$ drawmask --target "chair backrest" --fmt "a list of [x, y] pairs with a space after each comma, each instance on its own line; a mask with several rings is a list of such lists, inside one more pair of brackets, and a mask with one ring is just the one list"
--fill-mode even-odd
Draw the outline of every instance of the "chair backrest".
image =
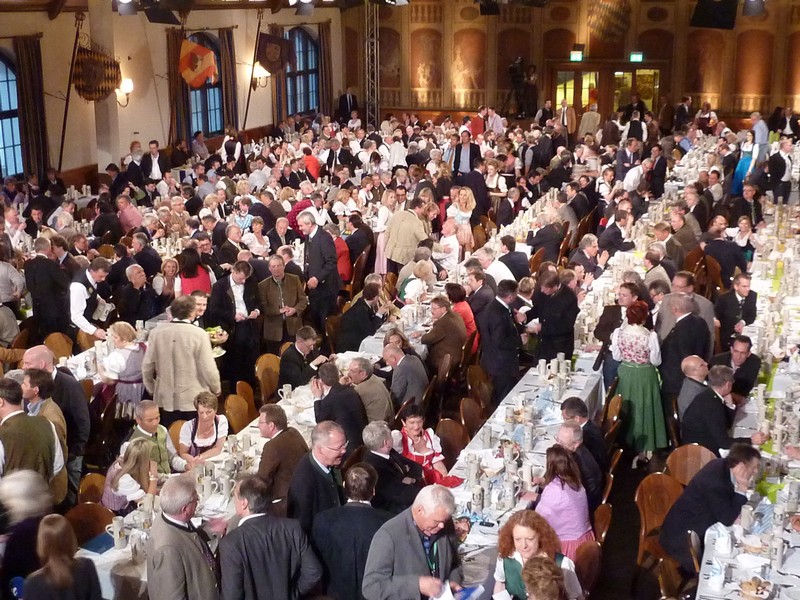
[[406, 407], [417, 402], [415, 397], [411, 397], [404, 401], [396, 413], [394, 418], [394, 422], [392, 428], [395, 430], [401, 430], [403, 425], [400, 417]]
[[335, 346], [341, 323], [341, 315], [331, 315], [326, 318], [325, 325], [325, 330], [328, 344], [331, 354], [336, 352]]
[[478, 401], [469, 397], [460, 399], [460, 414], [461, 422], [466, 429], [470, 438], [474, 437], [485, 421], [483, 417], [483, 408]]
[[705, 255], [704, 251], [699, 245], [686, 254], [684, 261], [683, 269], [688, 271], [693, 272], [697, 264], [700, 263]]
[[291, 347], [293, 343], [291, 342], [284, 342], [286, 343], [282, 344], [279, 350], [279, 356], [282, 356], [285, 351], [290, 347]]
[[[720, 263], [713, 256], [705, 255], [705, 265], [709, 281], [709, 285], [712, 289], [714, 293], [727, 291], [727, 289], [723, 282]], [[709, 295], [710, 291], [706, 293]]]
[[94, 387], [95, 385], [92, 379], [87, 378], [79, 381], [81, 385], [88, 402], [92, 400], [94, 396]]
[[248, 405], [248, 415], [251, 421], [258, 417], [258, 411], [255, 406], [254, 393], [253, 389], [249, 383], [239, 380], [236, 385], [236, 394], [245, 399]]
[[106, 476], [99, 473], [89, 473], [80, 480], [77, 500], [79, 504], [88, 502], [99, 503], [102, 497]]
[[616, 442], [616, 439], [621, 429], [622, 422], [620, 420], [616, 420], [610, 428], [604, 435], [604, 442], [607, 454], [610, 454], [613, 449]]
[[470, 334], [462, 347], [460, 366], [460, 370], [459, 373], [464, 376], [467, 368], [474, 362], [474, 358], [477, 351], [473, 352], [473, 350], [478, 332], [477, 329]]
[[586, 594], [590, 595], [594, 588], [599, 577], [602, 565], [602, 551], [601, 544], [597, 541], [591, 540], [583, 543], [577, 548], [575, 558], [575, 572], [582, 587]]
[[683, 491], [683, 486], [672, 476], [662, 473], [652, 473], [644, 478], [637, 488], [634, 499], [640, 515], [640, 533], [639, 544], [640, 560], [645, 544], [645, 538], [659, 530], [669, 510]]
[[229, 422], [230, 428], [233, 433], [237, 433], [245, 428], [249, 424], [248, 415], [248, 408], [247, 403], [243, 397], [231, 393], [225, 400], [225, 415]]
[[362, 461], [367, 451], [367, 447], [364, 445], [360, 445], [354, 450], [345, 462], [343, 466], [342, 472], [345, 473], [353, 466], [358, 463]]
[[470, 365], [467, 370], [467, 381], [468, 389], [471, 390], [475, 387], [477, 387], [479, 383], [489, 383], [490, 381], [488, 374], [480, 365]]
[[617, 394], [610, 399], [607, 407], [606, 416], [602, 425], [603, 433], [607, 433], [614, 424], [618, 421], [623, 399], [621, 395]]
[[109, 260], [113, 259], [115, 255], [114, 248], [110, 243], [104, 243], [97, 249], [100, 256]]
[[255, 373], [260, 389], [262, 404], [269, 403], [277, 390], [280, 365], [280, 358], [272, 354], [264, 354], [258, 357], [255, 366]]
[[367, 246], [363, 252], [358, 256], [353, 265], [353, 272], [351, 288], [351, 298], [360, 292], [363, 287], [364, 275], [364, 271], [366, 263], [371, 247]]
[[699, 536], [696, 532], [691, 529], [687, 531], [687, 542], [690, 554], [691, 555], [696, 574], [700, 574], [702, 557], [703, 552]]
[[611, 384], [606, 391], [606, 394], [604, 399], [603, 410], [598, 412], [595, 418], [598, 425], [602, 425], [607, 416], [611, 401], [616, 394], [616, 389], [620, 378], [615, 377]]
[[606, 503], [610, 497], [610, 493], [612, 489], [615, 476], [615, 471], [624, 451], [620, 448], [616, 448], [613, 452], [610, 457], [608, 473], [606, 475], [606, 481], [601, 502]]
[[186, 421], [180, 419], [175, 421], [169, 426], [168, 431], [171, 440], [175, 449], [179, 451], [179, 445], [180, 431], [182, 427]]
[[[421, 406], [426, 419], [429, 417], [429, 413], [431, 405], [431, 401], [433, 397], [436, 387], [438, 376], [434, 375], [427, 386], [423, 395]], [[438, 422], [438, 413], [435, 420]]]
[[594, 517], [594, 527], [595, 539], [602, 545], [604, 544], [610, 525], [613, 511], [612, 504], [604, 503], [595, 508]]
[[73, 528], [79, 545], [81, 545], [105, 532], [106, 525], [111, 525], [114, 514], [111, 510], [99, 504], [90, 502], [79, 504], [69, 510], [64, 516]]
[[384, 280], [385, 284], [391, 285], [394, 288], [396, 288], [398, 281], [398, 274], [391, 272], [386, 274]]
[[462, 450], [469, 444], [470, 438], [466, 428], [460, 422], [447, 418], [441, 420], [436, 427], [436, 434], [440, 439], [445, 465], [448, 470], [452, 468]]
[[545, 250], [544, 246], [538, 250], [530, 257], [529, 262], [529, 268], [532, 274], [536, 273], [544, 260]]
[[437, 373], [439, 385], [445, 385], [449, 384], [453, 363], [451, 354], [447, 353], [441, 359], [439, 363]]
[[91, 335], [81, 330], [77, 332], [76, 340], [77, 344], [81, 350], [81, 351], [85, 351], [89, 349], [94, 347], [94, 342], [98, 339]]
[[717, 457], [708, 449], [696, 443], [679, 446], [673, 451], [667, 459], [666, 463], [667, 473], [673, 477], [683, 485], [688, 485], [692, 478], [707, 464]]
[[15, 349], [27, 349], [29, 344], [30, 333], [30, 329], [21, 329], [19, 333], [15, 336], [10, 345], [10, 348]]
[[352, 301], [348, 301], [343, 304], [341, 311], [341, 314], [345, 314], [352, 306]]
[[132, 236], [128, 235], [121, 237], [119, 243], [124, 245], [128, 248], [132, 248]]
[[73, 343], [69, 337], [62, 333], [56, 332], [48, 335], [44, 341], [44, 345], [53, 352], [56, 362], [63, 357], [69, 357], [72, 355]]

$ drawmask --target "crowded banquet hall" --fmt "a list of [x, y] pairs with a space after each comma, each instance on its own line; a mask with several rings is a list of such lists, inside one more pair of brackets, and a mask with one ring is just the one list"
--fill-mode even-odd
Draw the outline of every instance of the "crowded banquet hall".
[[800, 599], [800, 122], [792, 110], [800, 95], [800, 22], [794, 0], [123, 0], [0, 0], [0, 290], [0, 598], [33, 600], [513, 600]]

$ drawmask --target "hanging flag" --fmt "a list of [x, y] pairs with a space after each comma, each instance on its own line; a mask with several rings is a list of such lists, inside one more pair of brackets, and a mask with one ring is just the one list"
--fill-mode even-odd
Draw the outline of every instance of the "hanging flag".
[[74, 86], [79, 96], [88, 101], [95, 101], [104, 99], [113, 93], [120, 85], [122, 79], [120, 65], [113, 57], [80, 46], [77, 51], [73, 79]]
[[589, 5], [588, 26], [592, 34], [607, 41], [615, 41], [623, 38], [630, 24], [630, 14], [631, 8], [628, 0], [596, 0]]
[[256, 52], [256, 58], [263, 68], [272, 73], [276, 73], [284, 70], [287, 64], [295, 65], [295, 54], [292, 42], [281, 37], [264, 33], [260, 33], [258, 41], [258, 46]]
[[184, 39], [181, 45], [179, 68], [181, 75], [188, 85], [193, 88], [201, 88], [209, 78], [212, 83], [216, 83], [218, 79], [218, 69], [215, 55], [213, 50], [188, 39]]

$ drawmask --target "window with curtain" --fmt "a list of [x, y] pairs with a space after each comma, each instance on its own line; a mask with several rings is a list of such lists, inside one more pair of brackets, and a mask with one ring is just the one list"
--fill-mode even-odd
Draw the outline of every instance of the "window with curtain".
[[4, 176], [20, 176], [24, 170], [23, 166], [21, 140], [18, 109], [17, 82], [15, 70], [11, 62], [5, 57], [0, 54], [0, 172]]
[[210, 77], [203, 87], [195, 89], [190, 88], [189, 94], [191, 123], [192, 132], [201, 131], [207, 136], [222, 134], [224, 125], [223, 119], [222, 66], [218, 42], [213, 37], [203, 33], [197, 33], [189, 37], [190, 40], [212, 50], [215, 55], [217, 67], [220, 72], [216, 83], [212, 83]]
[[289, 114], [309, 112], [317, 109], [319, 105], [319, 43], [303, 28], [298, 26], [291, 29], [284, 34], [293, 43], [296, 56], [296, 68], [288, 67], [286, 75], [287, 105]]

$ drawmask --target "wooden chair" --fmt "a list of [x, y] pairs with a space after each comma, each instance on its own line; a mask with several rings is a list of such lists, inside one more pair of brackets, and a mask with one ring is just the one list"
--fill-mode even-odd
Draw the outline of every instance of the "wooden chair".
[[452, 468], [462, 450], [469, 444], [470, 438], [466, 428], [460, 422], [447, 418], [441, 420], [436, 428], [436, 435], [440, 438], [445, 465], [448, 470]]
[[567, 263], [568, 263], [571, 246], [570, 239], [571, 241], [571, 235], [567, 233], [561, 243], [559, 252], [558, 261], [558, 266], [566, 267]]
[[335, 345], [338, 337], [338, 334], [341, 323], [341, 315], [331, 315], [326, 318], [325, 329], [328, 344], [331, 354], [336, 353]]
[[599, 542], [601, 546], [603, 545], [610, 527], [613, 512], [612, 505], [607, 503], [603, 503], [594, 511], [594, 527], [595, 539]]
[[104, 243], [97, 249], [99, 254], [99, 255], [106, 259], [111, 260], [114, 258], [115, 254], [113, 245]]
[[706, 448], [696, 443], [681, 445], [673, 451], [666, 460], [666, 472], [673, 477], [683, 485], [686, 486], [697, 473], [704, 466], [716, 458], [714, 454]]
[[585, 542], [578, 547], [575, 558], [575, 572], [587, 598], [590, 595], [594, 588], [599, 578], [602, 565], [602, 551], [601, 544], [597, 541], [591, 540]]
[[603, 410], [598, 412], [595, 418], [598, 425], [602, 425], [607, 417], [611, 401], [616, 394], [619, 378], [615, 377], [612, 383], [606, 391], [603, 406]]
[[398, 274], [396, 273], [388, 273], [385, 275], [384, 282], [386, 284], [388, 284], [395, 288], [396, 288], [398, 281]]
[[607, 406], [606, 415], [601, 428], [604, 434], [607, 434], [613, 425], [618, 422], [623, 400], [621, 395], [617, 394], [612, 397]]
[[607, 454], [610, 454], [613, 449], [616, 442], [616, 439], [620, 431], [622, 422], [617, 420], [604, 435], [604, 442]]
[[20, 332], [22, 331], [35, 329], [37, 326], [38, 321], [37, 321], [36, 317], [32, 316], [26, 318], [20, 322], [19, 327]]
[[472, 398], [467, 397], [460, 400], [460, 414], [461, 422], [466, 429], [470, 438], [473, 438], [485, 422], [483, 416], [484, 410], [478, 401]]
[[175, 449], [179, 451], [179, 444], [180, 432], [182, 427], [186, 421], [180, 419], [175, 421], [169, 426], [168, 431], [169, 436], [172, 442]]
[[705, 254], [703, 250], [700, 246], [698, 246], [687, 253], [684, 261], [683, 270], [694, 272], [695, 268], [699, 262], [701, 263]]
[[132, 248], [132, 236], [128, 235], [121, 237], [119, 243], [125, 245], [128, 249]]
[[279, 356], [282, 356], [285, 351], [294, 344], [291, 342], [284, 342], [286, 343], [282, 344], [279, 350]]
[[705, 266], [708, 277], [708, 288], [705, 295], [707, 299], [711, 300], [720, 294], [728, 290], [722, 279], [721, 267], [718, 261], [711, 256], [705, 255]]
[[393, 424], [391, 429], [397, 430], [401, 430], [403, 426], [401, 419], [401, 415], [405, 409], [407, 407], [412, 404], [415, 404], [416, 400], [415, 396], [404, 401], [398, 410], [395, 415]]
[[478, 249], [482, 247], [486, 244], [488, 238], [484, 227], [480, 225], [475, 225], [472, 229], [474, 244], [473, 251]]
[[78, 331], [76, 339], [79, 347], [81, 351], [85, 351], [89, 349], [94, 347], [95, 341], [99, 341], [99, 338], [94, 337], [81, 330], [82, 331]]
[[56, 332], [48, 335], [44, 341], [44, 345], [53, 352], [56, 362], [63, 357], [69, 357], [72, 355], [73, 343], [71, 339], [65, 334]]
[[272, 354], [262, 354], [257, 360], [255, 366], [255, 374], [260, 388], [262, 404], [269, 403], [277, 390], [280, 364], [280, 358]]
[[352, 301], [348, 301], [343, 304], [341, 311], [341, 314], [345, 314], [352, 306]]
[[258, 417], [258, 411], [255, 405], [253, 388], [245, 381], [238, 381], [236, 385], [236, 394], [244, 398], [248, 405], [248, 415], [251, 421]]
[[623, 450], [619, 448], [613, 451], [613, 453], [610, 460], [608, 473], [606, 475], [606, 481], [601, 502], [606, 503], [610, 496], [614, 481], [616, 468], [623, 454]]
[[10, 349], [26, 349], [29, 347], [30, 329], [21, 329], [19, 333], [15, 336], [10, 345]]
[[99, 473], [89, 473], [80, 480], [77, 500], [79, 504], [91, 502], [94, 503], [100, 503], [104, 488], [106, 477]]
[[106, 526], [111, 524], [115, 515], [111, 510], [97, 503], [88, 502], [77, 505], [68, 511], [64, 516], [72, 527], [77, 538], [78, 545], [82, 545], [92, 539], [105, 532]]
[[347, 472], [351, 467], [363, 460], [363, 458], [367, 452], [367, 449], [365, 445], [360, 445], [354, 450], [345, 462], [342, 469], [343, 474]]
[[233, 394], [229, 394], [225, 401], [225, 415], [228, 420], [232, 433], [237, 433], [246, 428], [250, 421], [248, 418], [248, 408], [246, 400], [240, 396]]
[[546, 248], [542, 247], [533, 254], [529, 259], [529, 267], [532, 274], [536, 273], [541, 265], [544, 261], [545, 249]]
[[91, 402], [94, 396], [94, 381], [91, 379], [84, 379], [80, 381], [81, 386], [88, 402]]
[[351, 299], [363, 289], [364, 271], [369, 254], [371, 250], [371, 246], [368, 245], [362, 253], [357, 258], [353, 264], [353, 274], [351, 282], [349, 285], [344, 287], [349, 291]]
[[[426, 426], [435, 425], [438, 423], [438, 414], [433, 418], [431, 407], [431, 403], [436, 387], [438, 376], [434, 375], [429, 382], [428, 386], [426, 388], [422, 398], [421, 407], [426, 420]], [[435, 422], [431, 424], [432, 419]]]
[[663, 473], [652, 473], [643, 479], [637, 488], [634, 499], [639, 512], [640, 522], [639, 547], [637, 557], [637, 564], [641, 565], [645, 555], [648, 538], [653, 538], [657, 541], [661, 526], [666, 515], [673, 504], [682, 493], [684, 489], [680, 482], [671, 476]]
[[677, 396], [673, 396], [671, 399], [672, 412], [667, 415], [667, 424], [668, 434], [673, 448], [677, 448], [681, 446], [680, 439], [680, 426], [679, 411], [677, 403]]

